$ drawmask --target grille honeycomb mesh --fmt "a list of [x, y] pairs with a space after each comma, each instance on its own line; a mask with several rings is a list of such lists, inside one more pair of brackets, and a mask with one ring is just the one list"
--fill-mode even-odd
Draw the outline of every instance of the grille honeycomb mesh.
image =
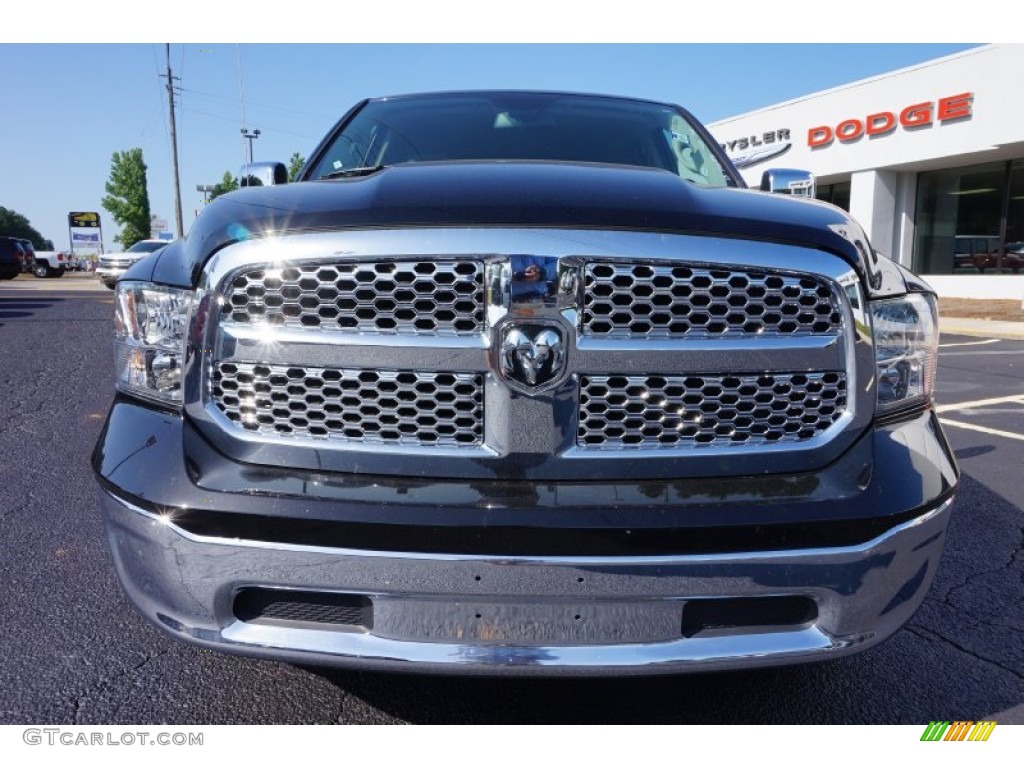
[[242, 430], [270, 435], [320, 438], [358, 443], [375, 443], [396, 445], [466, 447], [481, 444], [483, 431], [483, 378], [481, 374], [466, 373], [339, 369], [240, 363], [221, 363], [214, 369], [212, 385], [213, 403]]
[[588, 449], [614, 449], [733, 445], [738, 446], [804, 441], [826, 430], [842, 416], [846, 407], [846, 375], [836, 372], [815, 373], [708, 376], [585, 375], [581, 377], [577, 446]]
[[837, 335], [841, 330], [841, 313], [827, 284], [808, 276], [799, 277], [766, 272], [711, 269], [682, 266], [616, 263], [588, 263], [584, 269], [584, 295], [582, 313], [582, 331], [584, 335], [608, 338], [711, 338], [751, 335]]
[[456, 336], [480, 333], [484, 323], [483, 263], [470, 260], [418, 260], [320, 264], [300, 264], [279, 269], [256, 269], [236, 275], [230, 285], [223, 311], [229, 321], [240, 324], [268, 324], [311, 329], [421, 335]]

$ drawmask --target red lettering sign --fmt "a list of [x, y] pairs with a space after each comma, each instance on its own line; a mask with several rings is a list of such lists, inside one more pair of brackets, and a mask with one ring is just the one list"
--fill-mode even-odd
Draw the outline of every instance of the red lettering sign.
[[833, 138], [833, 132], [831, 128], [827, 126], [820, 126], [815, 128], [811, 128], [808, 133], [808, 145], [811, 147], [817, 147], [826, 145], [832, 142]]
[[972, 112], [972, 107], [973, 93], [968, 92], [944, 98], [938, 100], [937, 117], [938, 121], [944, 121], [962, 118], [971, 116]]
[[881, 135], [887, 133], [895, 128], [897, 123], [895, 115], [891, 112], [882, 112], [869, 115], [866, 119], [866, 133], [870, 136]]
[[835, 138], [842, 142], [853, 142], [865, 135], [873, 137], [892, 133], [898, 125], [908, 129], [932, 125], [934, 121], [943, 122], [972, 117], [973, 111], [973, 92], [965, 92], [941, 98], [934, 102], [922, 102], [909, 105], [900, 111], [898, 115], [890, 111], [883, 111], [870, 114], [864, 119], [850, 118], [840, 121], [834, 128], [827, 125], [811, 128], [808, 132], [808, 147], [819, 148], [831, 144]]
[[848, 119], [838, 124], [836, 128], [836, 136], [841, 141], [852, 141], [859, 138], [864, 133], [864, 125], [859, 119]]
[[903, 127], [908, 128], [931, 124], [932, 120], [932, 102], [923, 102], [925, 103], [914, 104], [904, 108], [900, 114], [900, 123]]

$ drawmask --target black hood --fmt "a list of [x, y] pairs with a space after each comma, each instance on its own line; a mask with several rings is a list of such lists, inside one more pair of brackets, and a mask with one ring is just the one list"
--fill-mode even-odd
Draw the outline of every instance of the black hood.
[[875, 268], [862, 230], [840, 209], [821, 203], [741, 189], [700, 187], [664, 170], [620, 166], [516, 161], [402, 164], [361, 177], [243, 189], [218, 198], [203, 211], [183, 244], [184, 264], [180, 262], [179, 249], [167, 249], [154, 272], [160, 282], [195, 282], [203, 263], [214, 253], [230, 243], [272, 232], [276, 234], [374, 228], [423, 227], [523, 227], [615, 229], [732, 237], [788, 243], [824, 250], [844, 257], [868, 282]]

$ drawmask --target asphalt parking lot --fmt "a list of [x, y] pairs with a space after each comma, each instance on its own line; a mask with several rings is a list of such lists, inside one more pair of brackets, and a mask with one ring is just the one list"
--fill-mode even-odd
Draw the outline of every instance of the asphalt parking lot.
[[0, 674], [5, 694], [0, 701], [0, 722], [61, 724], [134, 723], [924, 723], [937, 719], [1024, 722], [1024, 482], [1024, 342], [944, 335], [940, 352], [938, 404], [964, 475], [937, 582], [921, 610], [893, 639], [861, 655], [820, 664], [760, 671], [646, 679], [565, 681], [439, 678], [325, 671], [204, 652], [170, 639], [142, 620], [129, 606], [111, 569], [88, 459], [112, 396], [111, 293], [87, 276], [67, 276], [58, 280], [18, 279], [0, 286], [0, 511], [4, 534], [0, 550]]

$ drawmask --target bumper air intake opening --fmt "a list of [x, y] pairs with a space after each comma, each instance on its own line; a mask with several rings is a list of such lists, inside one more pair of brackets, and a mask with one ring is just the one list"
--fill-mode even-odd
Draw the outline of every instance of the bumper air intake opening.
[[811, 598], [803, 596], [781, 596], [777, 597], [702, 599], [689, 600], [684, 604], [682, 616], [682, 633], [684, 637], [699, 637], [790, 631], [806, 628], [816, 620], [818, 615], [817, 605]]
[[322, 629], [337, 629], [355, 631], [369, 631], [372, 627], [372, 602], [365, 596], [361, 595], [252, 588], [239, 591], [234, 602], [233, 613], [242, 622]]

